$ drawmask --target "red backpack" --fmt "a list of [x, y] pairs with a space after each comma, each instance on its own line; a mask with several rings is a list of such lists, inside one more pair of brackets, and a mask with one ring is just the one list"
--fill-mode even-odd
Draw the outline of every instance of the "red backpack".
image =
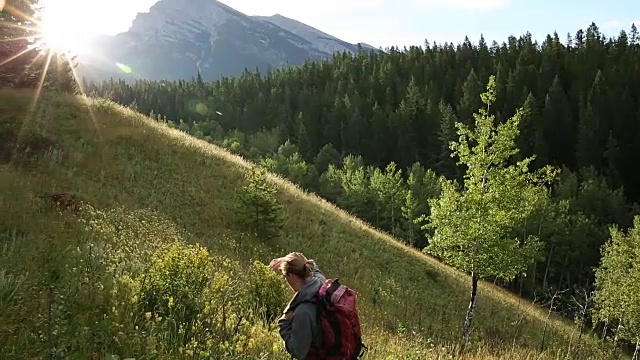
[[367, 348], [363, 343], [359, 318], [356, 302], [356, 292], [346, 286], [339, 283], [338, 279], [327, 279], [317, 292], [314, 300], [318, 307], [318, 318], [322, 328], [324, 342], [321, 348], [312, 347], [306, 359], [311, 360], [315, 359], [338, 360], [353, 360], [362, 358]]

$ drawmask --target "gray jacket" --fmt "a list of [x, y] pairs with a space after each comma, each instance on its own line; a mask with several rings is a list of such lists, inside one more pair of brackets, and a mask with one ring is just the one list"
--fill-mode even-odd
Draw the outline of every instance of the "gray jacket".
[[316, 264], [314, 264], [314, 276], [298, 291], [287, 305], [283, 313], [293, 310], [293, 315], [291, 321], [287, 321], [283, 315], [278, 321], [280, 335], [284, 341], [287, 352], [294, 358], [300, 360], [305, 360], [311, 346], [320, 346], [322, 343], [322, 330], [320, 325], [317, 320], [317, 313], [316, 306], [311, 303], [302, 303], [312, 298], [317, 292], [326, 279], [326, 278]]

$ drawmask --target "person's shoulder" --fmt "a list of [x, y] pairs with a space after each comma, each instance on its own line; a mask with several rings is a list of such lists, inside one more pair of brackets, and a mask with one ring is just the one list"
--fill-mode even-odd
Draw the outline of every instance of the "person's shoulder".
[[305, 313], [311, 315], [312, 317], [316, 315], [317, 309], [317, 304], [314, 300], [310, 300], [300, 303], [296, 309], [298, 314], [299, 313]]

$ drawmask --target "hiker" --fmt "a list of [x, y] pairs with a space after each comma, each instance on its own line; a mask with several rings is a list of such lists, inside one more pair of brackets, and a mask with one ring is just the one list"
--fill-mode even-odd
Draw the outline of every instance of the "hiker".
[[269, 266], [272, 271], [280, 270], [290, 287], [294, 290], [295, 294], [283, 311], [283, 316], [278, 319], [279, 332], [284, 342], [287, 352], [294, 358], [300, 360], [325, 359], [338, 359], [345, 360], [360, 359], [367, 347], [362, 343], [360, 323], [356, 303], [356, 293], [335, 279], [327, 279], [314, 261], [306, 258], [302, 253], [293, 252], [285, 256], [272, 260]]
[[316, 305], [307, 301], [311, 301], [324, 283], [326, 278], [314, 261], [306, 258], [302, 253], [293, 252], [285, 256], [272, 260], [269, 267], [275, 271], [280, 270], [283, 276], [289, 285], [296, 293], [285, 308], [283, 316], [278, 321], [280, 335], [284, 341], [287, 352], [296, 359], [302, 360], [306, 359], [312, 347], [319, 348], [322, 344], [322, 329], [318, 321]]

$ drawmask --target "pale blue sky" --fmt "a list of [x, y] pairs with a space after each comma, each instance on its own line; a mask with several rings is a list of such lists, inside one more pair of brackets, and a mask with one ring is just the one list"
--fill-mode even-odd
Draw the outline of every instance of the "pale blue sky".
[[[422, 45], [425, 38], [442, 44], [446, 41], [461, 42], [466, 34], [475, 44], [482, 32], [490, 45], [493, 40], [505, 41], [510, 34], [517, 36], [529, 31], [537, 40], [556, 30], [563, 40], [568, 32], [574, 35], [578, 28], [584, 28], [594, 21], [607, 36], [615, 36], [623, 29], [628, 30], [633, 21], [640, 27], [640, 0], [561, 0], [557, 1], [543, 0], [322, 0], [221, 0], [226, 4], [249, 15], [272, 15], [276, 13], [296, 19], [349, 42], [365, 42], [374, 46], [409, 45]], [[146, 12], [156, 0], [82, 0], [83, 5], [93, 4], [94, 9], [99, 9], [100, 17], [91, 21], [96, 30], [103, 33], [125, 32], [138, 12]]]

